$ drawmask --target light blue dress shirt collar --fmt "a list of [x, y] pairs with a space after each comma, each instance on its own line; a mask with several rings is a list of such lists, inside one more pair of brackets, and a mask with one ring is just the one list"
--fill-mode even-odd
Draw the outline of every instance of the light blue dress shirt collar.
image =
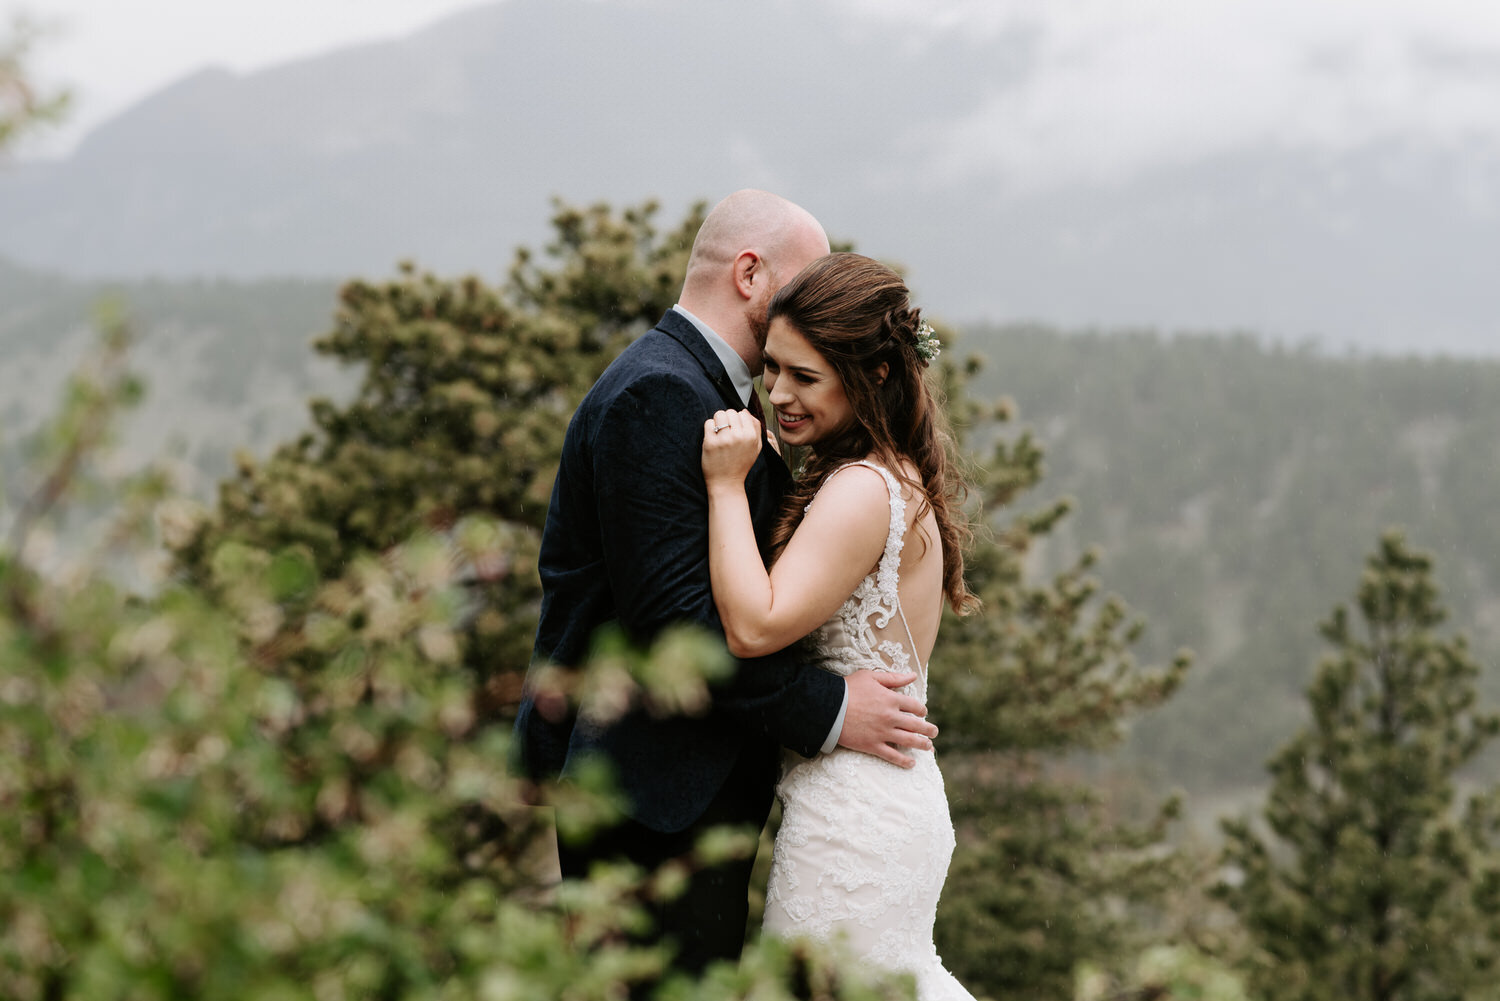
[[749, 369], [742, 357], [720, 336], [705, 323], [677, 303], [673, 308], [693, 324], [719, 359], [741, 399], [747, 406], [753, 391], [753, 379]]

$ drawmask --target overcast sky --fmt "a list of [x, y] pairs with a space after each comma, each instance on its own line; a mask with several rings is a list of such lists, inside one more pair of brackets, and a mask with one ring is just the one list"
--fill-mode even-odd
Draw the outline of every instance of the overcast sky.
[[457, 10], [478, 5], [482, 0], [0, 0], [6, 25], [20, 14], [47, 28], [49, 35], [36, 47], [33, 63], [42, 84], [65, 85], [73, 92], [74, 104], [68, 124], [45, 141], [49, 147], [64, 147], [93, 126], [168, 83], [205, 66], [214, 65], [244, 72], [347, 45], [404, 35]]
[[[1336, 151], [1402, 135], [1456, 145], [1490, 157], [1500, 154], [1500, 3], [1493, 0], [830, 0], [857, 18], [880, 17], [911, 21], [913, 45], [927, 32], [961, 30], [975, 39], [1004, 32], [1027, 39], [1026, 70], [1016, 85], [986, 97], [969, 129], [927, 136], [922, 122], [909, 125], [911, 141], [929, 150], [931, 184], [978, 174], [1017, 188], [1079, 180], [1113, 180], [1170, 159], [1189, 161], [1245, 146], [1286, 145]], [[43, 152], [63, 150], [83, 132], [172, 80], [210, 64], [244, 72], [341, 46], [402, 35], [483, 0], [0, 0], [5, 13], [25, 12], [56, 29], [35, 59], [42, 81], [71, 86], [77, 102], [66, 128], [44, 139]], [[614, 3], [651, 3], [663, 0], [597, 0]]]
[[1500, 3], [1489, 0], [1084, 0], [966, 6], [970, 16], [993, 20], [1005, 15], [1036, 28], [1030, 70], [1021, 85], [993, 94], [967, 128], [952, 130], [932, 147], [934, 183], [973, 173], [1024, 186], [1080, 180], [1112, 180], [1167, 161], [1190, 162], [1247, 147], [1288, 148], [1337, 153], [1388, 140], [1452, 146], [1492, 159], [1500, 152]]

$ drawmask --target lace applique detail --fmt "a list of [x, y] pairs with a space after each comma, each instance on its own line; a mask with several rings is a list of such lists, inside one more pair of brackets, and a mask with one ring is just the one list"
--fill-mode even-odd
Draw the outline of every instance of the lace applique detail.
[[[932, 941], [936, 910], [955, 842], [941, 774], [931, 751], [911, 752], [916, 766], [902, 770], [878, 758], [841, 748], [809, 760], [790, 755], [778, 792], [783, 804], [783, 820], [776, 838], [763, 922], [767, 934], [841, 942], [844, 948], [872, 965], [915, 975], [918, 1001], [974, 1001], [943, 966]], [[925, 700], [926, 676], [899, 601], [899, 568], [905, 533], [906, 504], [895, 476], [875, 463], [859, 462], [883, 475], [889, 492], [891, 515], [888, 537], [878, 564], [827, 622], [807, 638], [808, 650], [823, 668], [845, 676], [860, 669], [918, 671], [915, 695]]]
[[[919, 682], [900, 690], [926, 701], [926, 668], [916, 656], [915, 645], [901, 607], [899, 593], [899, 570], [906, 532], [906, 504], [898, 480], [888, 469], [863, 459], [837, 468], [829, 477], [851, 466], [863, 466], [879, 473], [887, 485], [890, 512], [887, 539], [874, 573], [867, 575], [830, 620], [808, 637], [809, 647], [824, 668], [845, 676], [859, 669], [872, 667], [900, 672], [917, 671]], [[891, 625], [899, 621], [899, 630]]]

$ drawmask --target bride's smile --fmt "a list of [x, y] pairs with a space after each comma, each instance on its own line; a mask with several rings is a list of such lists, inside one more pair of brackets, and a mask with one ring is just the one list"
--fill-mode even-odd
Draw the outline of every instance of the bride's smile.
[[763, 378], [783, 439], [793, 445], [811, 445], [842, 432], [854, 422], [854, 413], [837, 372], [785, 318], [778, 317], [771, 322], [766, 342]]
[[787, 430], [791, 430], [801, 425], [801, 423], [809, 419], [808, 415], [794, 415], [785, 413], [778, 411], [778, 420], [783, 429]]

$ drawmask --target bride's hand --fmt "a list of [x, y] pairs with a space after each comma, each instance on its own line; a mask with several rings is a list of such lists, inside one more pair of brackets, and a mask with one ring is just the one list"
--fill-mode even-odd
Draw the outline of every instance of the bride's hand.
[[719, 410], [705, 424], [702, 464], [705, 480], [711, 486], [717, 483], [742, 485], [761, 449], [761, 428], [747, 410]]

